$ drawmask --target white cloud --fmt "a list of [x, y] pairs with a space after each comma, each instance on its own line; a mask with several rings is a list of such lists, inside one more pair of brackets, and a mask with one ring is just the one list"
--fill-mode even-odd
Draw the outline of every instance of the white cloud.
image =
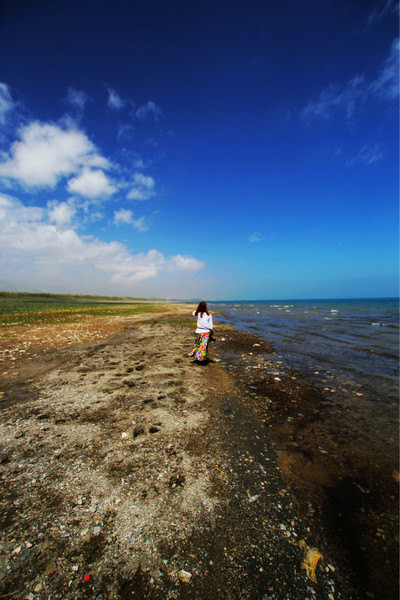
[[147, 200], [155, 194], [155, 182], [152, 177], [143, 175], [142, 173], [136, 172], [134, 175], [132, 187], [130, 191], [127, 195], [127, 198], [133, 200]]
[[302, 117], [306, 120], [313, 118], [328, 120], [332, 119], [335, 114], [339, 112], [343, 112], [348, 120], [353, 116], [357, 105], [366, 100], [367, 92], [367, 87], [363, 76], [358, 76], [353, 78], [345, 85], [335, 84], [331, 84], [322, 91], [317, 101], [311, 102], [302, 110]]
[[368, 83], [364, 75], [359, 75], [352, 78], [344, 85], [340, 84], [330, 84], [321, 92], [318, 99], [309, 103], [301, 112], [302, 117], [306, 122], [312, 119], [331, 120], [336, 114], [344, 114], [349, 121], [361, 105], [373, 99], [377, 99], [383, 102], [389, 102], [397, 98], [399, 94], [399, 39], [397, 38], [392, 43], [389, 55], [383, 63], [381, 70], [376, 79]]
[[109, 180], [102, 170], [96, 170], [84, 169], [80, 175], [68, 181], [68, 190], [72, 193], [76, 193], [84, 197], [92, 199], [99, 198], [105, 198], [110, 196], [118, 190]]
[[0, 175], [16, 180], [20, 183], [31, 187], [55, 187], [60, 178], [76, 173], [81, 167], [86, 165], [105, 168], [109, 166], [108, 160], [98, 154], [95, 147], [85, 134], [72, 127], [64, 128], [51, 124], [41, 123], [36, 121], [19, 130], [19, 139], [13, 143], [8, 159], [0, 165]]
[[13, 100], [8, 86], [4, 83], [0, 83], [0, 123], [4, 125], [6, 118], [6, 113], [10, 112], [16, 106]]
[[84, 111], [85, 105], [90, 99], [88, 95], [85, 92], [76, 90], [72, 88], [68, 88], [67, 102], [81, 111]]
[[134, 160], [134, 167], [137, 169], [145, 169], [145, 165], [143, 160], [139, 157], [136, 157]]
[[145, 217], [143, 216], [137, 219], [134, 218], [132, 211], [124, 209], [119, 210], [114, 212], [114, 223], [118, 226], [124, 224], [129, 224], [139, 231], [142, 232], [147, 231], [148, 227]]
[[204, 268], [204, 262], [194, 258], [190, 256], [183, 256], [179, 254], [172, 257], [171, 262], [172, 263], [168, 270], [178, 269], [183, 271], [196, 272]]
[[156, 105], [153, 101], [149, 101], [145, 104], [144, 104], [138, 108], [136, 112], [136, 116], [140, 119], [144, 119], [151, 112], [156, 120], [161, 116], [162, 112], [160, 107]]
[[399, 49], [400, 51], [399, 37], [393, 41], [389, 55], [384, 62], [380, 72], [376, 80], [371, 83], [370, 88], [371, 92], [377, 96], [382, 101], [387, 101], [389, 102], [396, 99], [399, 95]]
[[256, 232], [255, 232], [248, 237], [248, 241], [252, 243], [259, 242], [262, 240], [262, 237], [260, 233]]
[[62, 229], [70, 226], [72, 218], [75, 214], [76, 210], [70, 203], [64, 202], [59, 202], [61, 203], [55, 201], [48, 203], [48, 207], [49, 223], [55, 223], [57, 228]]
[[133, 213], [129, 210], [123, 209], [118, 210], [120, 211], [115, 211], [114, 214], [114, 223], [117, 225], [124, 224], [128, 224], [132, 223], [133, 219]]
[[[53, 288], [57, 285], [80, 291], [89, 290], [89, 285], [100, 291], [112, 294], [115, 288], [128, 294], [132, 292], [131, 284], [157, 278], [167, 274], [179, 276], [196, 272], [204, 267], [204, 263], [190, 256], [184, 257], [179, 254], [167, 257], [155, 249], [133, 255], [125, 245], [118, 242], [104, 242], [89, 236], [80, 236], [75, 230], [67, 227], [68, 211], [66, 207], [59, 207], [58, 213], [54, 210], [49, 216], [56, 224], [46, 221], [46, 212], [36, 207], [26, 207], [16, 200], [0, 195], [0, 266], [4, 279], [18, 286], [23, 282], [24, 288], [30, 285], [36, 287], [45, 286]], [[57, 215], [59, 223], [63, 220], [66, 228], [60, 230], [57, 226]]]
[[380, 6], [375, 7], [369, 15], [367, 21], [367, 28], [381, 21], [386, 15], [390, 14], [394, 14], [398, 9], [398, 3], [394, 0], [385, 0], [382, 2], [380, 2]]
[[123, 108], [125, 106], [126, 102], [127, 101], [123, 100], [115, 90], [111, 88], [107, 88], [108, 94], [108, 98], [107, 103], [109, 107], [113, 110], [119, 110]]
[[132, 139], [135, 129], [133, 125], [129, 124], [119, 124], [118, 126], [117, 135], [117, 139], [121, 141], [128, 141]]
[[4, 195], [0, 195], [0, 220], [7, 221], [7, 219], [13, 220], [15, 215], [15, 217], [20, 223], [29, 222], [37, 222], [41, 220], [44, 212], [42, 208], [25, 206], [15, 200]]
[[146, 218], [143, 216], [136, 219], [134, 219], [132, 224], [134, 228], [141, 232], [147, 231], [148, 229]]
[[372, 146], [365, 146], [361, 149], [357, 155], [350, 159], [346, 160], [346, 165], [350, 167], [363, 164], [368, 166], [384, 159], [384, 154], [382, 148], [380, 144], [376, 144]]

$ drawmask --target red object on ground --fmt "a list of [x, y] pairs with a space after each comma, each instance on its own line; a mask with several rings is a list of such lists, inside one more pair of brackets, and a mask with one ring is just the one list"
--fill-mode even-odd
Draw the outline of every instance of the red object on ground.
[[90, 579], [90, 575], [86, 574], [84, 576], [84, 581], [89, 581]]

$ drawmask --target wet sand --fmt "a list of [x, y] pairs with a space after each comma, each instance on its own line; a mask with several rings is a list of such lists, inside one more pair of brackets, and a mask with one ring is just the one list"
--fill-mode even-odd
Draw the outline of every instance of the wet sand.
[[194, 332], [174, 322], [188, 310], [181, 307], [170, 313], [127, 318], [88, 319], [86, 328], [53, 325], [15, 331], [9, 341], [2, 340], [0, 471], [2, 494], [0, 501], [0, 596], [4, 598], [77, 599], [273, 599], [326, 598], [333, 599], [397, 598], [397, 486], [393, 464], [379, 457], [376, 464], [366, 464], [354, 433], [352, 452], [346, 452], [352, 435], [325, 419], [318, 391], [309, 387], [297, 373], [282, 372], [270, 345], [249, 334], [231, 330], [217, 332], [217, 341], [210, 344], [210, 364], [196, 366], [189, 357]]

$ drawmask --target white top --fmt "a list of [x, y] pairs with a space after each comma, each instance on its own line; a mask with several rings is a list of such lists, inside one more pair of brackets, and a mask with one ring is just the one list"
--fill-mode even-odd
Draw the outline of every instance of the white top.
[[[196, 333], [206, 333], [213, 329], [213, 322], [211, 314], [207, 316], [207, 313], [203, 312], [201, 317], [201, 313], [198, 313], [197, 318], [197, 326]], [[193, 316], [196, 316], [194, 311], [192, 312]]]

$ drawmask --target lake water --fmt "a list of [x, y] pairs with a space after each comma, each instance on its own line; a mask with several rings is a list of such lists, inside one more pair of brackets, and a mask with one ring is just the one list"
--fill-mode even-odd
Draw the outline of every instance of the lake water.
[[218, 302], [209, 304], [210, 311], [221, 313], [214, 316], [216, 324], [227, 324], [244, 331], [251, 332], [273, 343], [275, 351], [288, 370], [297, 370], [319, 387], [331, 409], [341, 411], [356, 430], [387, 454], [397, 458], [399, 411], [399, 301], [395, 299], [358, 299], [354, 300], [304, 300], [241, 302]]

